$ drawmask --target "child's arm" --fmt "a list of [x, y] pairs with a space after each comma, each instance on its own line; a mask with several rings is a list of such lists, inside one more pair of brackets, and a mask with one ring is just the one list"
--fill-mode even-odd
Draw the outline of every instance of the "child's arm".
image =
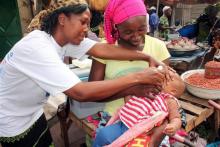
[[165, 99], [167, 103], [169, 116], [168, 115], [169, 122], [164, 130], [164, 133], [168, 135], [173, 136], [176, 132], [177, 130], [181, 128], [181, 118], [179, 112], [178, 113], [179, 106], [177, 102], [174, 98], [168, 98], [166, 99]]

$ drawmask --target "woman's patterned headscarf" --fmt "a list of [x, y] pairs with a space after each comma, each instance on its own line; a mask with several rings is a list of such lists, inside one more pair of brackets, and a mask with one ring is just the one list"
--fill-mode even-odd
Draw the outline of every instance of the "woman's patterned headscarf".
[[58, 9], [72, 5], [83, 4], [87, 4], [86, 0], [57, 0], [57, 2], [54, 2], [47, 10], [43, 10], [38, 13], [32, 20], [27, 29], [29, 33], [30, 32], [34, 30], [39, 29], [40, 29], [42, 22], [43, 19], [50, 14], [56, 10], [58, 10]]

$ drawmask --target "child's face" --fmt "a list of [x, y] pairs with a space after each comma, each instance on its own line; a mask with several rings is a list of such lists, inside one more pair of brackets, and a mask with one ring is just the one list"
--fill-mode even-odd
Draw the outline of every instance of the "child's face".
[[185, 85], [183, 81], [181, 79], [178, 74], [174, 73], [172, 73], [173, 80], [171, 80], [166, 83], [164, 83], [162, 92], [168, 93], [176, 97], [180, 97], [183, 93], [185, 89]]

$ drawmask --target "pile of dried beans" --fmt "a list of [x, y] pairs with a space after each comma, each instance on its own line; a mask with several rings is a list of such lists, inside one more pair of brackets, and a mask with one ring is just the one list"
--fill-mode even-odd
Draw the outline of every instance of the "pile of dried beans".
[[203, 73], [197, 73], [193, 74], [186, 79], [186, 82], [190, 84], [198, 87], [212, 89], [216, 89], [220, 90], [220, 78], [216, 79], [209, 79], [205, 78]]

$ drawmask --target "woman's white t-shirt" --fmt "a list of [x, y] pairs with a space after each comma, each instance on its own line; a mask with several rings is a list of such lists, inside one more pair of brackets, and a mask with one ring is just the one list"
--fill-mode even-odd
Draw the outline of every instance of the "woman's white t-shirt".
[[46, 102], [48, 94], [55, 95], [61, 93], [79, 83], [80, 79], [64, 64], [62, 60], [66, 51], [68, 48], [73, 50], [74, 56], [75, 58], [79, 58], [86, 54], [86, 52], [97, 42], [87, 39], [83, 40], [80, 45], [73, 45], [69, 44], [63, 47], [60, 47], [53, 38], [53, 37], [42, 31], [37, 30], [30, 33], [18, 42], [14, 46], [9, 52], [4, 59], [0, 65], [0, 137], [10, 137], [18, 135], [22, 133], [30, 127], [43, 113], [42, 105]]

